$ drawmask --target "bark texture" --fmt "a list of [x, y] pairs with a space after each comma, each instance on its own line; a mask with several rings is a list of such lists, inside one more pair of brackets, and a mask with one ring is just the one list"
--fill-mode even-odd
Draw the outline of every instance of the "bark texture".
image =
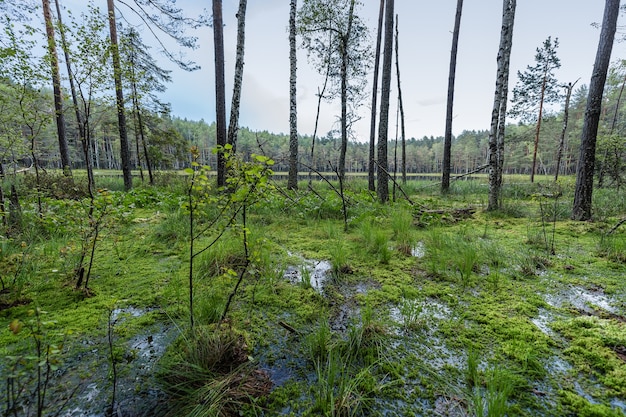
[[572, 216], [573, 220], [590, 220], [592, 216], [592, 203], [593, 181], [597, 135], [601, 111], [602, 99], [616, 30], [616, 26], [620, 4], [620, 0], [606, 0], [601, 32], [595, 61], [590, 83], [582, 132], [580, 153], [578, 165]]
[[443, 155], [442, 180], [441, 188], [444, 193], [449, 190], [450, 183], [452, 128], [455, 81], [457, 55], [461, 18], [462, 14], [463, 0], [458, 0], [456, 10], [451, 52], [449, 71], [448, 86], [446, 121]]
[[290, 131], [289, 148], [290, 152], [289, 159], [289, 168], [287, 189], [298, 189], [298, 141], [297, 118], [297, 91], [296, 87], [297, 75], [296, 35], [296, 22], [297, 0], [291, 0], [289, 26], [290, 30], [289, 34], [290, 56]]
[[392, 67], [393, 41], [394, 5], [394, 0], [386, 0], [385, 11], [384, 44], [381, 90], [381, 102], [379, 122], [378, 143], [378, 158], [379, 174], [377, 177], [377, 192], [378, 198], [381, 203], [385, 203], [389, 200], [388, 177], [388, 154], [387, 150], [389, 117], [390, 91]]
[[[224, 68], [224, 46], [223, 31], [222, 0], [213, 0], [212, 4], [213, 8], [213, 24], [214, 46], [215, 82], [216, 104], [216, 141], [217, 145], [222, 147], [226, 145], [227, 134], [226, 129], [225, 83]], [[223, 187], [226, 183], [226, 166], [223, 152], [218, 150], [217, 157], [217, 187]]]
[[114, 0], [107, 0], [109, 24], [114, 77], [116, 96], [116, 104], [118, 119], [118, 125], [120, 137], [120, 152], [125, 190], [130, 190], [132, 187], [132, 182], [130, 154], [127, 132], [127, 128], [124, 104], [124, 99], [122, 83], [122, 74], [116, 24]]
[[508, 90], [509, 69], [516, 4], [516, 0], [503, 0], [503, 13], [500, 44], [497, 59], [497, 70], [496, 83], [489, 138], [489, 183], [488, 210], [497, 210], [500, 206], [504, 148], [504, 136]]
[[378, 86], [380, 59], [382, 37], [383, 21], [384, 16], [385, 0], [380, 0], [379, 16], [378, 21], [377, 34], [376, 49], [374, 59], [374, 69], [372, 95], [370, 131], [369, 156], [368, 175], [368, 187], [370, 191], [376, 191], [375, 178], [376, 171], [375, 160], [375, 147], [376, 125], [377, 102], [378, 92]]
[[49, 0], [42, 0], [43, 9], [50, 60], [53, 89], [55, 113], [55, 117], [61, 163], [62, 168], [65, 175], [71, 176], [69, 150], [66, 135], [65, 122], [63, 110], [63, 100], [62, 96], [58, 57], [55, 38], [55, 33], [51, 13]]
[[243, 77], [244, 63], [245, 39], [245, 23], [247, 4], [247, 0], [240, 0], [237, 16], [238, 24], [235, 68], [233, 88], [233, 94], [231, 104], [231, 109], [228, 132], [227, 141], [233, 148], [234, 153], [236, 150], [237, 138], [239, 127], [239, 116]]

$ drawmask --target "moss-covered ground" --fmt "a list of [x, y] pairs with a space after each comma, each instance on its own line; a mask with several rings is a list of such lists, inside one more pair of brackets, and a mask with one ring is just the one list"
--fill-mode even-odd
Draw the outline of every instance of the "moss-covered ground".
[[[398, 190], [395, 202], [381, 206], [358, 179], [346, 183], [348, 227], [345, 231], [341, 198], [324, 183], [315, 183], [313, 193], [302, 182], [300, 192], [287, 192], [278, 183], [246, 210], [247, 263], [239, 214], [214, 245], [224, 222], [210, 223], [215, 216], [231, 217], [215, 207], [202, 208], [194, 246], [207, 249], [194, 258], [194, 332], [189, 329], [189, 213], [185, 206], [187, 185], [181, 176], [165, 186], [137, 187], [132, 192], [114, 191], [121, 186], [111, 179], [96, 243], [88, 288], [76, 289], [77, 263], [82, 251], [91, 254], [94, 223], [88, 221], [88, 198], [60, 199], [44, 193], [41, 215], [32, 192], [21, 189], [21, 220], [0, 236], [0, 352], [3, 389], [2, 411], [35, 414], [37, 387], [47, 380], [43, 415], [106, 414], [116, 381], [116, 406], [122, 415], [354, 415], [415, 416], [429, 415], [622, 416], [626, 409], [626, 225], [612, 229], [626, 214], [626, 192], [612, 189], [595, 189], [593, 222], [570, 221], [573, 184], [567, 177], [557, 187], [548, 182], [533, 184], [507, 177], [501, 211], [486, 213], [487, 185], [481, 178], [454, 183], [449, 194], [441, 196], [435, 182], [410, 182], [403, 188], [412, 201], [408, 202]], [[222, 322], [224, 307], [232, 294], [232, 304]], [[233, 294], [245, 264], [241, 284]], [[232, 353], [214, 358], [219, 351]]]

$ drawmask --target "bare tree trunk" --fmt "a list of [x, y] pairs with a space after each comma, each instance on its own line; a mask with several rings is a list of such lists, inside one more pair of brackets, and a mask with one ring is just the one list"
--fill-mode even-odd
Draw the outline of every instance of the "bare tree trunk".
[[458, 46], [458, 42], [462, 12], [463, 0], [457, 0], [456, 12], [451, 51], [450, 64], [449, 69], [448, 88], [446, 122], [444, 141], [443, 157], [442, 178], [441, 190], [444, 194], [449, 190], [450, 182], [450, 170], [451, 152], [452, 130], [453, 108], [455, 81], [456, 66]]
[[371, 113], [370, 132], [369, 157], [368, 172], [368, 186], [370, 191], [376, 191], [375, 180], [376, 165], [375, 162], [375, 146], [376, 122], [379, 69], [383, 23], [385, 0], [380, 0], [380, 5], [378, 22], [376, 48], [375, 56], [373, 81]]
[[606, 0], [602, 26], [596, 57], [590, 83], [582, 132], [580, 153], [578, 165], [572, 216], [573, 220], [590, 220], [592, 213], [593, 178], [595, 166], [595, 159], [597, 135], [602, 104], [602, 99], [616, 30], [616, 26], [620, 4], [620, 0]]
[[290, 132], [289, 147], [290, 151], [289, 162], [289, 170], [287, 188], [295, 191], [298, 187], [298, 140], [297, 117], [297, 91], [296, 87], [297, 75], [296, 35], [296, 22], [297, 0], [291, 0], [289, 26], [290, 30], [289, 34], [290, 54]]
[[124, 98], [122, 84], [122, 72], [118, 42], [114, 3], [114, 0], [107, 0], [109, 23], [111, 46], [111, 52], [113, 64], [113, 68], [116, 96], [116, 104], [118, 119], [118, 124], [120, 136], [120, 152], [125, 190], [130, 190], [132, 186], [131, 164], [124, 104]]
[[568, 126], [569, 112], [569, 105], [573, 88], [578, 80], [573, 83], [569, 83], [565, 86], [566, 92], [566, 97], [564, 107], [564, 116], [562, 129], [558, 148], [556, 161], [554, 181], [556, 182], [558, 179], [565, 142], [566, 131]]
[[[399, 60], [399, 45], [398, 22], [398, 16], [396, 13], [396, 24], [395, 41], [396, 49], [395, 47], [396, 57], [396, 73], [398, 93], [398, 102], [400, 118], [401, 132], [401, 167], [402, 183], [406, 184], [406, 148], [405, 123], [403, 103], [402, 97], [401, 82]], [[394, 175], [396, 170], [394, 166]]]
[[[223, 147], [226, 143], [226, 119], [225, 96], [224, 65], [224, 48], [223, 31], [222, 4], [222, 0], [213, 0], [213, 23], [214, 45], [215, 78], [216, 98], [216, 140], [217, 146]], [[226, 167], [223, 152], [218, 151], [217, 158], [217, 186], [221, 187], [225, 186], [226, 174]]]
[[43, 9], [50, 59], [53, 88], [55, 115], [56, 122], [60, 156], [64, 175], [71, 176], [71, 164], [69, 154], [68, 142], [67, 141], [63, 108], [60, 76], [59, 69], [59, 63], [55, 39], [54, 28], [51, 13], [49, 0], [42, 0]]
[[388, 180], [388, 163], [387, 149], [388, 135], [389, 113], [392, 60], [393, 44], [394, 0], [386, 0], [385, 13], [384, 46], [382, 76], [381, 104], [379, 122], [378, 147], [378, 156], [379, 174], [382, 169], [382, 173], [377, 176], [378, 185], [377, 190], [378, 198], [381, 203], [385, 203], [389, 200]]
[[513, 28], [515, 15], [516, 0], [503, 0], [503, 13], [500, 44], [497, 59], [497, 68], [496, 87], [494, 97], [494, 103], [492, 111], [491, 126], [489, 137], [489, 189], [488, 206], [487, 210], [497, 210], [500, 206], [500, 201], [502, 178], [504, 141], [504, 133], [509, 72], [509, 66], [512, 43]]
[[235, 152], [236, 148], [239, 125], [239, 117], [244, 65], [245, 35], [245, 20], [247, 4], [247, 0], [240, 0], [237, 16], [238, 22], [237, 43], [235, 69], [230, 119], [228, 133], [227, 143], [233, 147], [233, 152]]
[[65, 59], [73, 105], [75, 113], [78, 131], [79, 135], [79, 139], [85, 160], [85, 164], [88, 180], [88, 187], [90, 194], [90, 196], [95, 185], [94, 180], [92, 164], [90, 159], [89, 150], [88, 138], [85, 131], [85, 122], [83, 119], [78, 101], [78, 97], [74, 81], [74, 74], [71, 65], [71, 60], [62, 22], [62, 16], [59, 3], [59, 0], [55, 0], [55, 6], [59, 23], [62, 48], [64, 52]]
[[349, 44], [352, 31], [352, 27], [354, 16], [354, 11], [356, 0], [351, 0], [349, 12], [347, 29], [340, 41], [341, 43], [341, 100], [341, 141], [340, 154], [338, 166], [338, 173], [342, 180], [345, 178], [345, 165], [348, 139], [347, 124], [347, 99], [348, 77]]
[[538, 146], [541, 126], [543, 116], [543, 112], [545, 93], [547, 81], [547, 68], [543, 78], [541, 89], [540, 98], [538, 119], [536, 124], [534, 145], [533, 152], [533, 160], [530, 179], [531, 183], [534, 183], [534, 177], [536, 170], [536, 166]]
[[[615, 110], [609, 133], [609, 136], [612, 135], [616, 124], [620, 106], [621, 100], [626, 83], [626, 75], [623, 79], [619, 94], [618, 96]], [[604, 176], [606, 173], [606, 162], [608, 158], [609, 148], [607, 147], [604, 154], [600, 168], [598, 182], [598, 186], [603, 188]]]

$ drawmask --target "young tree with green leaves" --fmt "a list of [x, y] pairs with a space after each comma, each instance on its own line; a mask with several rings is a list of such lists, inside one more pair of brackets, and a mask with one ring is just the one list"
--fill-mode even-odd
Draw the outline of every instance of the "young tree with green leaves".
[[349, 129], [351, 123], [354, 117], [354, 111], [349, 114], [348, 107], [356, 108], [360, 103], [366, 80], [365, 76], [370, 65], [370, 56], [368, 40], [368, 29], [356, 12], [357, 7], [362, 3], [356, 0], [304, 0], [298, 15], [298, 30], [302, 38], [302, 44], [314, 66], [323, 75], [328, 69], [331, 86], [328, 97], [332, 99], [339, 95], [341, 100], [341, 143], [338, 170], [339, 175], [343, 178], [345, 174], [345, 166]]
[[533, 183], [536, 169], [537, 154], [541, 125], [544, 115], [544, 108], [546, 104], [555, 103], [561, 99], [560, 86], [553, 72], [561, 66], [560, 60], [557, 56], [556, 51], [559, 45], [558, 38], [553, 41], [549, 36], [543, 43], [542, 48], [537, 48], [535, 58], [535, 65], [527, 67], [526, 71], [522, 72], [518, 71], [518, 82], [513, 91], [513, 107], [510, 111], [511, 115], [520, 117], [523, 121], [536, 123], [532, 165], [530, 179]]
[[592, 216], [592, 203], [593, 181], [595, 166], [596, 143], [603, 98], [604, 86], [606, 81], [619, 13], [620, 0], [606, 0], [602, 25], [597, 52], [590, 82], [582, 134], [572, 215], [573, 220], [589, 220]]

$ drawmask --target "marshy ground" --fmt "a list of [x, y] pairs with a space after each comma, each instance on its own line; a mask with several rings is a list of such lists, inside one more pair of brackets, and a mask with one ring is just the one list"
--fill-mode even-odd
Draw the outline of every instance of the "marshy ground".
[[[487, 189], [482, 179], [455, 182], [449, 195], [441, 196], [434, 182], [410, 182], [403, 188], [412, 202], [400, 197], [388, 205], [379, 205], [360, 180], [346, 183], [347, 231], [341, 198], [324, 183], [314, 183], [314, 191], [287, 192], [274, 183], [246, 207], [245, 230], [240, 213], [216, 204], [197, 205], [194, 242], [199, 253], [189, 271], [190, 218], [187, 203], [188, 184], [182, 178], [166, 185], [123, 192], [112, 179], [99, 210], [103, 212], [97, 239], [93, 240], [94, 223], [87, 220], [85, 198], [60, 199], [44, 194], [41, 215], [33, 193], [22, 191], [21, 222], [0, 238], [0, 304], [3, 392], [2, 411], [7, 415], [87, 416], [230, 415], [530, 416], [623, 416], [626, 406], [626, 225], [613, 228], [626, 214], [626, 192], [606, 189], [595, 190], [593, 222], [570, 221], [572, 179], [538, 185], [506, 179], [501, 212], [486, 213]], [[90, 253], [96, 241], [88, 289], [76, 289], [76, 264], [82, 253]], [[194, 329], [190, 328], [189, 282], [193, 284]]]

